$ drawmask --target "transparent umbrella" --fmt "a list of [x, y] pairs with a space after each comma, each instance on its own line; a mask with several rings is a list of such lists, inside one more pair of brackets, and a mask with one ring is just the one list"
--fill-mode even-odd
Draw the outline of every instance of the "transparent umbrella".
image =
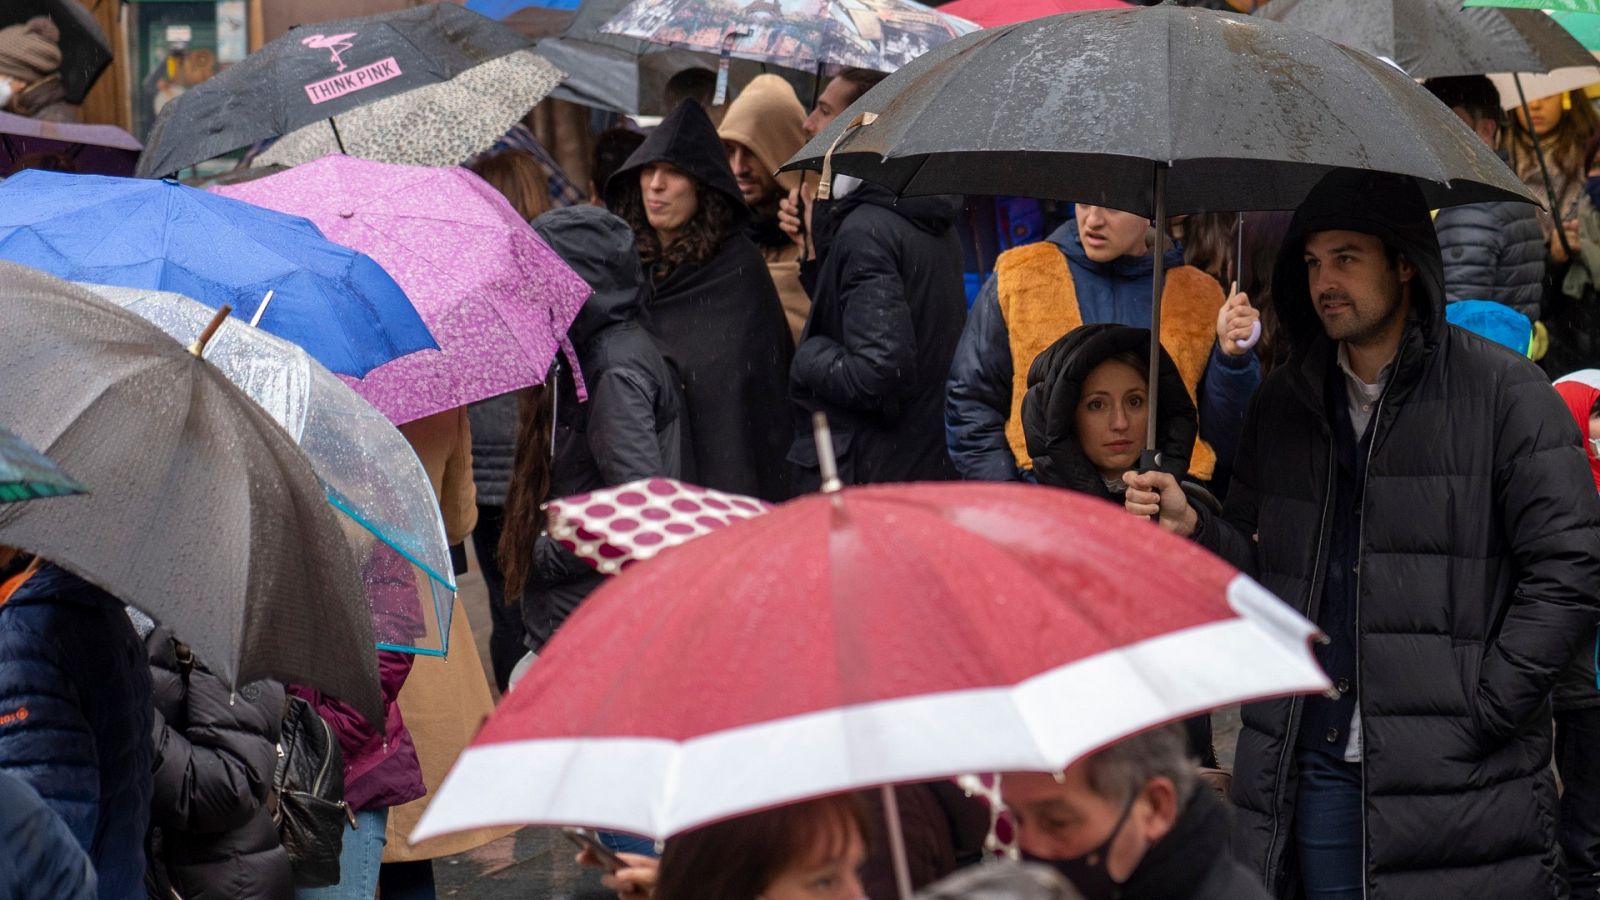
[[[379, 648], [439, 656], [446, 654], [455, 587], [442, 518], [427, 475], [410, 445], [387, 419], [300, 347], [231, 317], [207, 343], [204, 357], [261, 406], [300, 444], [336, 510], [358, 561], [372, 610], [374, 637]], [[215, 314], [209, 307], [177, 293], [84, 284], [101, 297], [141, 316], [183, 343], [192, 342]]]

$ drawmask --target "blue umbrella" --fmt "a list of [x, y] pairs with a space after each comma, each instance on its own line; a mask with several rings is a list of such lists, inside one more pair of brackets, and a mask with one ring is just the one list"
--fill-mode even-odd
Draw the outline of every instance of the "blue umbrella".
[[467, 9], [491, 19], [503, 19], [525, 8], [535, 8], [568, 11], [578, 9], [581, 0], [469, 0], [465, 5]]
[[357, 377], [395, 358], [438, 346], [399, 285], [371, 258], [327, 240], [311, 222], [168, 181], [67, 174], [30, 170], [0, 182], [0, 257], [72, 280], [181, 293], [214, 308], [230, 303], [238, 316], [300, 346], [331, 371]]

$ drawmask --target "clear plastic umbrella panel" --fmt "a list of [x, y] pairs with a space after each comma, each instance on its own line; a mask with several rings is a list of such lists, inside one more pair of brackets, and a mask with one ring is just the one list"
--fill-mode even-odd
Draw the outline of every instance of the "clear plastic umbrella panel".
[[[357, 558], [372, 612], [374, 637], [379, 648], [428, 655], [446, 655], [455, 587], [442, 518], [427, 475], [410, 445], [385, 417], [298, 346], [230, 317], [206, 346], [205, 357], [278, 421], [298, 443], [310, 461], [340, 519]], [[184, 344], [193, 341], [214, 315], [213, 309], [180, 294], [94, 285], [85, 285], [100, 296], [147, 319]]]

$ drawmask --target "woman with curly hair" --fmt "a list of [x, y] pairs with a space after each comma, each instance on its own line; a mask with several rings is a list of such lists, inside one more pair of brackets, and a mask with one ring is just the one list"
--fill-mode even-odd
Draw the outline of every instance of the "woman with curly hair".
[[682, 381], [693, 458], [684, 465], [685, 477], [705, 486], [775, 501], [787, 498], [790, 489], [785, 457], [792, 436], [786, 377], [794, 349], [780, 301], [759, 250], [743, 232], [747, 210], [714, 126], [699, 105], [686, 101], [667, 117], [606, 184], [607, 206], [630, 225], [654, 294], [646, 304], [645, 323]]

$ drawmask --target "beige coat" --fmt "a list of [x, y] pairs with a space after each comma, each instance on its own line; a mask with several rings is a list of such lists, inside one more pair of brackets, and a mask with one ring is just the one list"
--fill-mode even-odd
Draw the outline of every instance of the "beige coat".
[[[427, 792], [426, 796], [390, 810], [383, 862], [401, 862], [434, 858], [473, 850], [516, 829], [486, 829], [441, 837], [414, 847], [405, 840], [450, 768], [493, 708], [493, 700], [465, 609], [457, 599], [450, 628], [448, 660], [419, 655], [398, 699], [403, 719], [414, 741]], [[464, 540], [476, 525], [476, 494], [472, 474], [471, 435], [465, 408], [458, 408], [402, 425], [399, 429], [416, 451], [439, 498], [448, 541], [453, 545]]]
[[[804, 129], [805, 111], [790, 84], [778, 75], [762, 74], [753, 79], [727, 107], [727, 113], [718, 129], [719, 138], [746, 146], [769, 172], [774, 172], [803, 146], [808, 138]], [[811, 300], [801, 284], [799, 274], [800, 247], [792, 245], [761, 248], [784, 309], [793, 338], [797, 344], [810, 309]], [[789, 172], [776, 176], [779, 190], [786, 194], [800, 185], [801, 172]]]

